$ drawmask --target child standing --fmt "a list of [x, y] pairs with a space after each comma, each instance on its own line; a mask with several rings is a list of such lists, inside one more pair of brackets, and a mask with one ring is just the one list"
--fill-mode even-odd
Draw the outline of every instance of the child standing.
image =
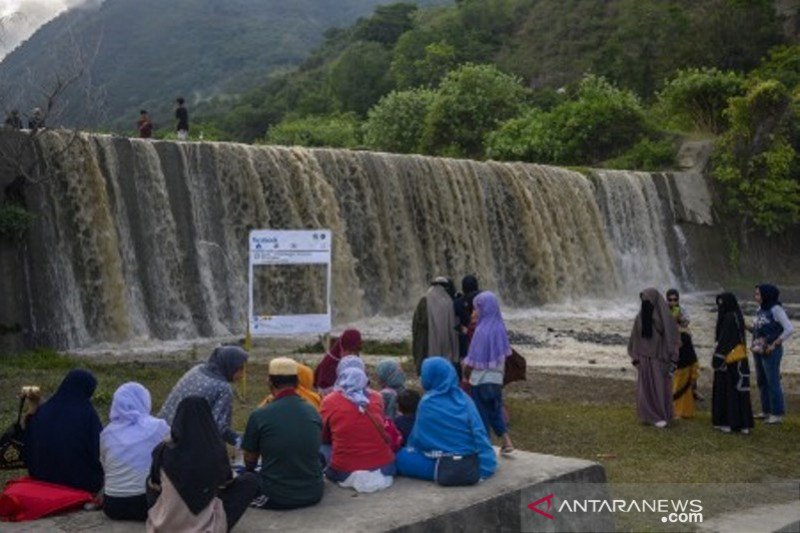
[[497, 298], [492, 292], [487, 291], [479, 294], [474, 301], [474, 313], [476, 317], [476, 325], [467, 356], [464, 360], [464, 366], [471, 369], [469, 381], [471, 388], [471, 394], [488, 433], [490, 427], [503, 442], [501, 452], [505, 454], [513, 453], [514, 449], [503, 414], [502, 390], [504, 379], [504, 368], [506, 358], [511, 355], [511, 348]]

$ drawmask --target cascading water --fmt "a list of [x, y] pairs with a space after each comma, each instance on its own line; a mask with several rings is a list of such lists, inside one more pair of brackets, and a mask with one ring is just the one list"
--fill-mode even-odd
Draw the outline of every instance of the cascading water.
[[672, 220], [667, 220], [671, 212], [668, 200], [663, 199], [656, 186], [653, 175], [642, 172], [595, 170], [598, 201], [601, 206], [611, 240], [617, 267], [627, 289], [638, 290], [646, 286], [662, 287], [666, 284], [675, 285], [678, 279], [673, 270], [669, 250], [670, 236], [663, 229], [673, 225]]
[[[212, 143], [176, 143], [87, 135], [67, 143], [66, 133], [50, 132], [37, 136], [44, 164], [53, 177], [45, 182], [31, 207], [40, 214], [28, 242], [33, 310], [39, 341], [64, 348], [141, 338], [181, 339], [242, 333], [245, 323], [248, 232], [256, 228], [330, 228], [334, 235], [333, 287], [335, 319], [344, 320], [377, 313], [392, 314], [411, 310], [433, 276], [475, 273], [485, 287], [498, 291], [506, 304], [518, 306], [612, 294], [625, 285], [663, 284], [674, 279], [664, 242], [664, 208], [649, 174], [598, 171], [592, 179], [568, 169], [528, 164], [507, 164], [363, 152]], [[277, 281], [270, 285], [270, 296], [277, 300], [320, 299], [312, 284], [288, 285]]]

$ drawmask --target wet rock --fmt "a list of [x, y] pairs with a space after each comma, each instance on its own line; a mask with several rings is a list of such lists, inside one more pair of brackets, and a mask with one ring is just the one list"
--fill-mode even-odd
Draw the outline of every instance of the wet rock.
[[509, 342], [514, 345], [520, 345], [536, 347], [541, 347], [546, 346], [546, 343], [537, 339], [531, 335], [519, 332], [512, 330], [508, 330]]

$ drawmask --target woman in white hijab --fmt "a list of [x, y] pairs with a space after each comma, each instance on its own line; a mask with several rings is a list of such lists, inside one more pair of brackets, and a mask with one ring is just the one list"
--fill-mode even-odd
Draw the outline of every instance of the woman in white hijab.
[[151, 416], [151, 399], [149, 391], [141, 384], [134, 382], [129, 382], [120, 386], [114, 394], [109, 416], [110, 422], [100, 434], [100, 457], [105, 475], [104, 498], [103, 508], [106, 515], [113, 520], [132, 520], [144, 522], [147, 518], [148, 507], [145, 495], [146, 479], [150, 469], [153, 449], [170, 434], [170, 428], [164, 420]]

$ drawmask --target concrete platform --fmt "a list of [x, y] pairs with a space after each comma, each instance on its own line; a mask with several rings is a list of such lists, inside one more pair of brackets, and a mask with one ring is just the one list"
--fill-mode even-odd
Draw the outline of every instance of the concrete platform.
[[[310, 508], [285, 512], [249, 509], [234, 530], [241, 533], [268, 531], [339, 532], [392, 531], [402, 532], [497, 531], [613, 531], [614, 525], [611, 516], [558, 515], [555, 520], [548, 519], [528, 509], [529, 504], [556, 491], [558, 498], [609, 497], [603, 467], [590, 461], [516, 451], [512, 457], [501, 458], [497, 473], [490, 479], [474, 487], [444, 488], [433, 483], [397, 477], [392, 488], [373, 494], [359, 494], [327, 482], [322, 503]], [[100, 531], [117, 533], [140, 532], [144, 530], [143, 524], [109, 521], [102, 512], [79, 512], [38, 521], [16, 524], [0, 523], [0, 531], [20, 532]], [[564, 490], [588, 493], [568, 494]]]

